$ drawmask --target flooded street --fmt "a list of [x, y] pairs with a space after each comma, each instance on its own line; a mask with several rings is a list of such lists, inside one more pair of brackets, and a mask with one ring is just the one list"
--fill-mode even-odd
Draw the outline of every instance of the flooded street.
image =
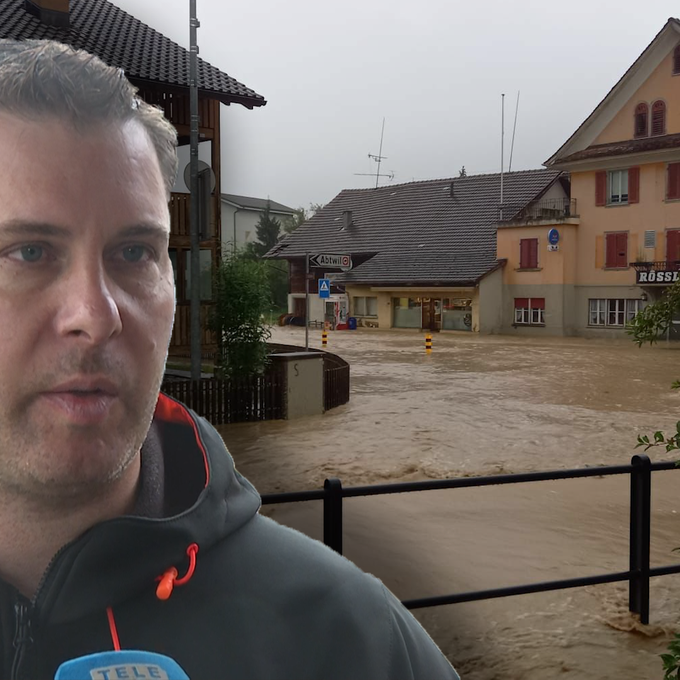
[[[330, 332], [328, 349], [351, 363], [352, 391], [350, 403], [320, 416], [297, 420], [223, 426], [220, 430], [241, 471], [263, 493], [320, 488], [327, 477], [339, 477], [345, 486], [389, 482], [630, 463], [638, 433], [672, 429], [680, 416], [680, 395], [669, 387], [680, 375], [680, 347], [637, 348], [631, 341], [590, 341], [577, 338], [528, 339], [462, 334], [434, 335], [434, 352], [426, 357], [422, 335], [415, 332]], [[348, 499], [344, 502], [344, 553], [364, 569], [378, 576], [402, 599], [628, 570], [629, 477], [620, 476]], [[414, 612], [466, 680], [649, 679], [664, 677], [658, 654], [664, 651], [670, 634], [680, 628], [680, 575], [652, 579], [650, 626], [641, 626], [627, 613], [627, 584], [613, 584], [424, 609]], [[652, 474], [652, 566], [680, 563], [672, 549], [680, 544], [680, 470]], [[320, 539], [323, 526], [320, 502], [265, 507], [263, 513]], [[304, 329], [287, 328], [274, 330], [274, 342], [304, 345]], [[652, 461], [675, 460], [661, 449], [652, 449]], [[320, 331], [310, 331], [311, 346], [321, 348]]]

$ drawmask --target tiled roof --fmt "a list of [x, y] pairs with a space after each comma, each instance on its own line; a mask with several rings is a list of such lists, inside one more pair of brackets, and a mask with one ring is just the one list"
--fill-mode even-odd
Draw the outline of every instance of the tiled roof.
[[233, 204], [240, 208], [250, 209], [260, 211], [264, 211], [268, 202], [271, 211], [276, 212], [288, 213], [293, 214], [295, 209], [289, 207], [277, 202], [265, 199], [221, 193], [222, 200]]
[[[341, 276], [339, 280], [377, 285], [429, 283], [469, 285], [497, 266], [496, 249], [496, 227], [499, 217], [500, 173], [435, 180], [368, 189], [343, 191], [305, 223], [271, 250], [268, 256], [280, 258], [301, 257], [306, 253], [375, 254], [371, 259]], [[509, 218], [531, 201], [539, 197], [560, 175], [559, 170], [532, 170], [504, 174], [504, 217]], [[343, 211], [352, 211], [352, 227], [343, 228]]]
[[680, 148], [680, 134], [667, 135], [620, 141], [596, 145], [592, 145], [583, 150], [574, 153], [556, 161], [555, 165], [583, 160], [604, 158], [656, 150], [676, 148]]
[[[24, 9], [24, 0], [0, 0], [0, 38], [19, 39], [52, 39], [85, 50], [98, 56], [109, 65], [123, 68], [129, 79], [189, 88], [189, 52], [165, 36], [106, 0], [70, 0], [70, 28], [60, 28], [46, 25]], [[199, 58], [198, 63], [198, 83], [200, 92], [226, 103], [239, 103], [249, 108], [266, 104], [263, 97], [220, 70]]]

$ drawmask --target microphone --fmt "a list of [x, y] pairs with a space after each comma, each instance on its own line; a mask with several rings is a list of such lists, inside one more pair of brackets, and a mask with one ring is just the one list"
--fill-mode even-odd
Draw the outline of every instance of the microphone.
[[131, 650], [101, 652], [66, 661], [58, 667], [54, 680], [189, 680], [188, 676], [176, 661], [167, 656], [147, 651]]

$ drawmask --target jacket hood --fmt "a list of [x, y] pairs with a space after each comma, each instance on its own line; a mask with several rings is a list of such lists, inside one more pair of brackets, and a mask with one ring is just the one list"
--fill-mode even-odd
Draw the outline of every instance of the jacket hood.
[[188, 566], [187, 547], [194, 542], [199, 546], [196, 570], [200, 569], [201, 557], [217, 542], [240, 529], [258, 513], [261, 501], [254, 487], [236, 471], [233, 460], [216, 430], [191, 410], [164, 394], [160, 393], [151, 428], [159, 435], [163, 457], [165, 506], [171, 513], [159, 519], [134, 516], [124, 516], [98, 524], [61, 550], [54, 558], [38, 591], [34, 603], [40, 624], [60, 624], [75, 620], [93, 612], [113, 607], [145, 589], [155, 592], [157, 578], [173, 565], [182, 575]]

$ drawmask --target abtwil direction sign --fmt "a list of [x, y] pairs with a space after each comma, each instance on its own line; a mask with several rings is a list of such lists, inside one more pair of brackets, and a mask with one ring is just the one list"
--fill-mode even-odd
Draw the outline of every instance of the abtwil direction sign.
[[352, 261], [350, 255], [324, 254], [310, 255], [309, 261], [310, 267], [317, 267], [321, 268], [328, 267], [336, 267], [344, 270], [348, 270], [352, 268]]

